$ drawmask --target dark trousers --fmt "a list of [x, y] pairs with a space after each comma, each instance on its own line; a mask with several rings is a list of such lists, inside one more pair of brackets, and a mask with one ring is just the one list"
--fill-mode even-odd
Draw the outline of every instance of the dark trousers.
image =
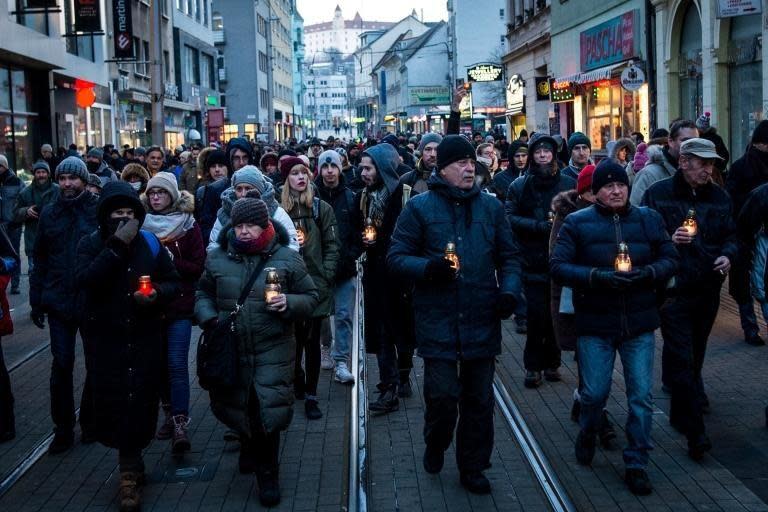
[[[51, 347], [53, 358], [50, 382], [51, 404], [51, 415], [57, 431], [67, 432], [73, 429], [75, 422], [75, 415], [73, 379], [76, 339], [78, 328], [77, 322], [63, 319], [57, 315], [51, 314], [49, 320]], [[86, 431], [91, 418], [90, 403], [88, 399], [90, 390], [87, 375], [81, 400], [80, 423]], [[86, 360], [86, 370], [88, 365]]]
[[718, 311], [720, 299], [719, 290], [708, 290], [693, 294], [679, 295], [667, 300], [661, 308], [661, 330], [664, 341], [662, 357], [662, 369], [664, 381], [671, 391], [670, 412], [670, 421], [682, 427], [684, 433], [689, 437], [695, 437], [704, 433], [702, 407], [706, 400], [702, 377], [702, 372], [708, 337], [711, 331]]
[[382, 341], [377, 356], [377, 360], [379, 372], [379, 389], [384, 389], [407, 382], [413, 365], [413, 348], [403, 343], [397, 343], [389, 336], [385, 336]]
[[249, 421], [251, 429], [250, 436], [241, 438], [241, 450], [255, 461], [259, 470], [265, 471], [277, 471], [279, 466], [279, 458], [280, 432], [273, 432], [269, 433], [265, 432], [260, 415], [259, 402], [255, 391], [251, 388], [248, 406], [248, 411]]
[[118, 450], [119, 468], [120, 472], [133, 472], [144, 473], [145, 467], [141, 449], [133, 448], [121, 448]]
[[11, 386], [9, 374], [5, 363], [1, 342], [0, 345], [0, 434], [7, 432], [11, 432], [15, 430], [14, 411], [14, 399]]
[[458, 417], [458, 428], [456, 436], [456, 452], [457, 464], [460, 471], [480, 471], [489, 468], [494, 436], [493, 418], [494, 410], [494, 400], [492, 387], [495, 365], [495, 358], [488, 358], [461, 362], [435, 359], [424, 359], [424, 399], [426, 404], [424, 434], [425, 442], [430, 449], [444, 451], [450, 446]]
[[549, 281], [543, 282], [526, 282], [524, 286], [527, 303], [527, 318], [528, 323], [526, 344], [524, 350], [524, 366], [527, 371], [538, 371], [559, 368], [561, 364], [561, 353], [554, 336], [550, 307], [550, 286]]
[[[294, 385], [296, 390], [311, 396], [316, 396], [320, 370], [320, 335], [322, 318], [313, 318], [309, 320], [296, 322], [295, 327], [296, 350], [295, 371], [295, 376]], [[304, 357], [304, 368], [302, 368], [302, 354]]]
[[20, 283], [21, 268], [20, 247], [22, 227], [12, 229], [8, 229], [7, 233], [13, 247], [17, 255], [19, 255], [16, 259], [16, 267], [11, 275], [11, 288], [18, 288]]

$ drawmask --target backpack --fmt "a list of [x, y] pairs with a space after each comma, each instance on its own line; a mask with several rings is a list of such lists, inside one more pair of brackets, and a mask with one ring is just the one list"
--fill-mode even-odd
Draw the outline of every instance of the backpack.
[[158, 238], [152, 233], [148, 231], [141, 229], [140, 232], [149, 246], [153, 259], [156, 259], [160, 251], [161, 244]]

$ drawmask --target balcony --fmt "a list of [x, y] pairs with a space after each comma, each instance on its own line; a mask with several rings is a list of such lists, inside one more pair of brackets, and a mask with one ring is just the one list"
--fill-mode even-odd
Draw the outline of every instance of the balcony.
[[225, 44], [225, 37], [224, 30], [214, 30], [213, 33], [213, 41], [215, 45], [224, 44]]

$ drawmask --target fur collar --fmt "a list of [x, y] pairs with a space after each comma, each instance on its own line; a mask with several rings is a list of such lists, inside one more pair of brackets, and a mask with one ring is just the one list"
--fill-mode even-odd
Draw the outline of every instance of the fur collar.
[[[172, 206], [170, 210], [166, 213], [173, 213], [177, 212], [186, 213], [194, 213], [194, 197], [189, 191], [181, 191], [179, 198]], [[149, 202], [146, 194], [141, 194], [141, 201], [146, 211], [150, 212]]]

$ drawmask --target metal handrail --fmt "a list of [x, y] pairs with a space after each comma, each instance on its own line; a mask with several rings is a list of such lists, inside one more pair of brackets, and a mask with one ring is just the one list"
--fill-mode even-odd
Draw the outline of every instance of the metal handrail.
[[368, 416], [366, 380], [366, 356], [364, 338], [364, 307], [362, 278], [363, 274], [363, 263], [365, 254], [356, 261], [356, 285], [351, 354], [352, 373], [355, 377], [350, 403], [350, 419], [349, 457], [348, 512], [367, 512], [367, 439], [366, 432]]

